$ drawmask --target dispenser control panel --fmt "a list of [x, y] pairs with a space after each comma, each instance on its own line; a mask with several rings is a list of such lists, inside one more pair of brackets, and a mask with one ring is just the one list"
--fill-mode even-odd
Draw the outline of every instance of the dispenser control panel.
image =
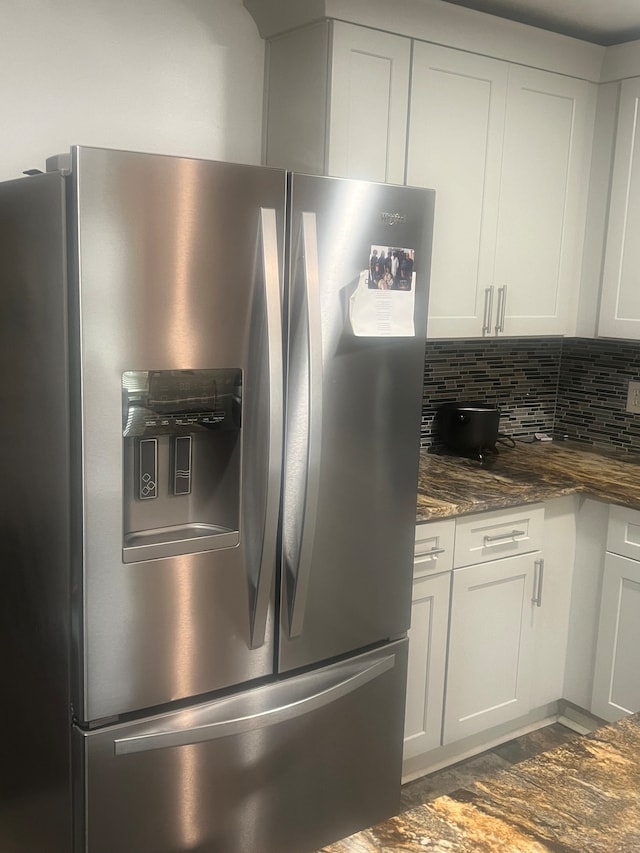
[[122, 373], [123, 497], [123, 562], [128, 563], [235, 547], [239, 544], [242, 446], [243, 371], [239, 367], [195, 370], [133, 370]]
[[238, 369], [212, 369], [202, 370], [126, 371], [122, 377], [123, 413], [123, 437], [136, 436], [176, 434], [187, 434], [200, 429], [225, 428], [239, 429], [241, 420], [242, 372]]

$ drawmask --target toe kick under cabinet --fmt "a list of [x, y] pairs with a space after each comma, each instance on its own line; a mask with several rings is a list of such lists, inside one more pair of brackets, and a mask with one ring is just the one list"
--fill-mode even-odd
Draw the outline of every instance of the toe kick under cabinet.
[[412, 619], [409, 641], [409, 665], [405, 738], [405, 760], [525, 715], [531, 708], [531, 688], [536, 628], [543, 596], [544, 562], [541, 552], [545, 514], [542, 503], [423, 524], [417, 526]]

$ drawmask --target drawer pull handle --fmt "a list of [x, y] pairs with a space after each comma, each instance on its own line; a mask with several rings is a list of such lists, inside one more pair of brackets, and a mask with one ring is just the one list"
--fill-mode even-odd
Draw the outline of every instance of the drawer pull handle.
[[514, 530], [509, 533], [494, 536], [486, 535], [484, 536], [484, 540], [485, 544], [497, 543], [513, 539], [517, 537], [526, 535], [524, 530]]
[[416, 553], [414, 556], [414, 564], [416, 565], [427, 562], [433, 558], [435, 559], [438, 555], [445, 553], [446, 549], [442, 548], [434, 548], [428, 551], [420, 553]]
[[420, 552], [416, 553], [416, 556], [423, 557], [429, 557], [436, 556], [445, 552], [445, 548], [436, 547], [424, 552]]

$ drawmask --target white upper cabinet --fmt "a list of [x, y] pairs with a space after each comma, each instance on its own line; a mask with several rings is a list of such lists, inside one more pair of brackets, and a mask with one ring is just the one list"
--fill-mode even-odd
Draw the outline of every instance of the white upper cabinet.
[[436, 194], [428, 327], [428, 337], [479, 336], [487, 322], [493, 271], [493, 259], [497, 228], [500, 182], [500, 168], [506, 100], [508, 65], [495, 60], [425, 43], [415, 43], [414, 50], [407, 169], [407, 184], [435, 188]]
[[333, 23], [333, 47], [331, 61], [331, 86], [327, 175], [402, 184], [404, 177], [411, 43], [405, 38], [337, 22]]
[[586, 211], [595, 100], [594, 85], [580, 80], [428, 44], [415, 43], [407, 169], [407, 183], [436, 189], [436, 207], [428, 333], [431, 338], [505, 334], [510, 335], [568, 334], [574, 333]]
[[[264, 163], [297, 171], [435, 188], [436, 200], [428, 329], [428, 337], [461, 337], [576, 334], [590, 175], [597, 85], [583, 79], [408, 38], [381, 30], [333, 20], [324, 20], [273, 36], [269, 41], [265, 106]], [[629, 288], [621, 307], [640, 318], [640, 298]], [[640, 249], [627, 249], [624, 275], [640, 258]], [[621, 134], [620, 145], [632, 145], [633, 127]], [[634, 217], [623, 218], [618, 230], [633, 231]]]
[[275, 38], [267, 43], [267, 70], [266, 74], [263, 157], [265, 165], [313, 174], [325, 174], [326, 114], [329, 84], [327, 69], [330, 38], [330, 22], [322, 22]]
[[503, 288], [502, 315], [498, 317], [498, 329], [512, 335], [574, 334], [587, 207], [593, 127], [595, 112], [595, 87], [587, 82], [539, 70], [510, 65], [509, 75], [498, 223], [493, 282], [497, 289]]
[[640, 269], [640, 193], [640, 135], [639, 131], [640, 77], [622, 81], [621, 88], [611, 192], [598, 331], [600, 336], [640, 339], [640, 288], [637, 283]]
[[411, 43], [407, 38], [339, 22], [325, 21], [275, 38], [269, 43], [265, 130], [265, 164], [312, 173], [402, 184], [404, 179]]

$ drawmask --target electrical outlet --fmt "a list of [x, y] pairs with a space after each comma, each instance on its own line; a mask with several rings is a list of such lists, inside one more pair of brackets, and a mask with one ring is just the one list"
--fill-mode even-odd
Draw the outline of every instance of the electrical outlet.
[[630, 381], [628, 385], [628, 392], [626, 410], [628, 412], [636, 414], [640, 414], [640, 381]]

